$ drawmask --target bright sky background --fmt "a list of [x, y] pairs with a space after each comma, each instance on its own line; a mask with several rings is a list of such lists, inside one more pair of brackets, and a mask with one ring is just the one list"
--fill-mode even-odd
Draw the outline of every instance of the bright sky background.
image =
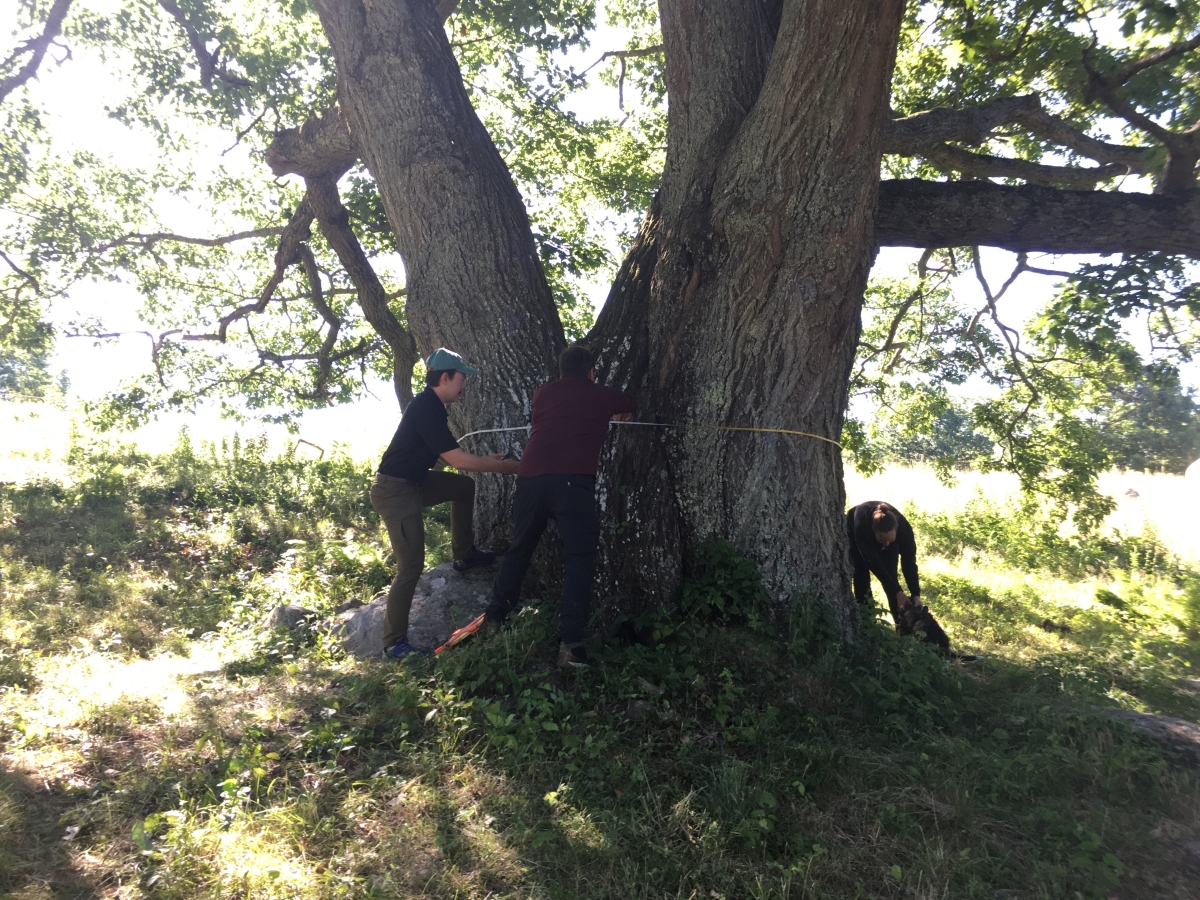
[[[34, 89], [49, 111], [47, 123], [61, 152], [72, 146], [120, 159], [126, 164], [151, 168], [160, 150], [151, 137], [134, 132], [109, 118], [103, 110], [125, 98], [127, 87], [92, 51], [73, 47], [73, 57], [59, 67], [47, 58]], [[70, 377], [72, 402], [104, 396], [126, 380], [146, 370], [149, 364], [149, 339], [133, 333], [117, 341], [96, 344], [85, 338], [60, 338], [54, 364]], [[373, 397], [348, 406], [305, 414], [298, 435], [326, 448], [341, 442], [356, 456], [371, 456], [388, 441], [398, 418], [398, 408], [389, 384], [380, 382]], [[77, 286], [65, 300], [57, 301], [50, 313], [58, 326], [83, 317], [100, 316], [109, 331], [139, 331], [146, 327], [137, 316], [141, 300], [133, 288], [119, 283], [88, 283]], [[184, 426], [197, 438], [216, 438], [238, 431], [244, 434], [270, 433], [277, 444], [294, 441], [281, 426], [246, 425], [222, 420], [212, 408], [202, 408], [191, 414], [171, 414], [125, 438], [155, 450], [171, 445]], [[238, 223], [213, 222], [210, 210], [192, 208], [176, 197], [162, 199], [157, 211], [170, 231], [204, 237], [237, 229]], [[1023, 323], [1053, 295], [1055, 278], [1025, 273], [1000, 303], [1009, 324]], [[228, 167], [270, 178], [263, 164], [239, 147], [227, 152], [230, 136], [215, 129], [209, 135], [190, 129], [199, 146], [198, 160], [218, 160]], [[616, 89], [602, 84], [593, 69], [590, 87], [573, 101], [575, 111], [586, 118], [617, 113]], [[604, 50], [625, 46], [624, 34], [601, 26], [590, 49], [576, 53], [570, 61], [578, 69], [588, 68]], [[874, 272], [878, 274], [903, 275], [920, 254], [914, 250], [887, 248], [880, 252]], [[985, 270], [995, 289], [1004, 281], [1015, 262], [1014, 254], [985, 248]], [[982, 306], [982, 292], [973, 277], [965, 277], [954, 286], [959, 297]], [[1070, 268], [1085, 260], [1075, 257], [1041, 259], [1034, 264], [1050, 268]], [[599, 306], [607, 295], [607, 282], [589, 286], [593, 303]], [[12, 7], [0, 11], [0, 33], [11, 33]], [[1200, 366], [1192, 365], [1183, 373], [1190, 383], [1200, 387]], [[1144, 349], [1145, 337], [1133, 334], [1134, 342]]]

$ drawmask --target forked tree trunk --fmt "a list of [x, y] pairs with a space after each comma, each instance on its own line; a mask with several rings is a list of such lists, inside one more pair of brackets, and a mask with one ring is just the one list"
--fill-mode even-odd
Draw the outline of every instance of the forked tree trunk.
[[[772, 592], [783, 603], [803, 593], [825, 602], [848, 630], [854, 619], [847, 574], [840, 454], [832, 444], [808, 438], [710, 430], [712, 425], [793, 429], [837, 439], [841, 430], [864, 290], [873, 251], [872, 227], [887, 98], [904, 0], [794, 0], [734, 3], [718, 0], [660, 0], [670, 102], [667, 164], [660, 191], [591, 336], [606, 382], [638, 392], [644, 420], [695, 426], [683, 429], [622, 428], [607, 450], [601, 488], [606, 528], [600, 565], [602, 592], [626, 609], [670, 599], [698, 541], [723, 535], [758, 563]], [[489, 372], [458, 424], [463, 429], [514, 423], [563, 340], [519, 198], [491, 142], [471, 109], [431, 0], [316, 0], [338, 67], [340, 96], [350, 127], [376, 180], [408, 271], [410, 323], [423, 353], [442, 342], [482, 362]], [[485, 533], [500, 530], [503, 510], [489, 499], [477, 510]]]
[[[860, 322], [861, 301], [873, 254], [872, 223], [889, 89], [903, 0], [874, 3], [804, 0], [784, 3], [777, 34], [765, 8], [706, 0], [663, 0], [660, 4], [670, 102], [667, 163], [654, 228], [657, 262], [638, 326], [640, 370], [621, 373], [641, 388], [648, 414], [669, 423], [790, 429], [839, 438]], [[842, 471], [838, 447], [812, 438], [691, 428], [618, 438], [634, 461], [617, 459], [613, 471], [625, 492], [616, 500], [624, 522], [618, 551], [602, 568], [614, 593], [628, 594], [651, 583], [671, 590], [656, 557], [660, 535], [679, 543], [686, 566], [689, 551], [707, 537], [722, 536], [759, 564], [771, 593], [784, 603], [803, 593], [827, 603], [847, 630], [854, 619], [847, 576]], [[633, 295], [620, 280], [597, 327], [597, 345], [612, 352], [631, 315], [621, 304]], [[653, 474], [664, 470], [669, 498]], [[641, 478], [620, 470], [640, 464]]]

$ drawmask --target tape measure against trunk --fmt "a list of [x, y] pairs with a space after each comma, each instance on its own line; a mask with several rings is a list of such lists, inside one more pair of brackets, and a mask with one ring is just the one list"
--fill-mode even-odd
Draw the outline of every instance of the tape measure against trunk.
[[[776, 428], [765, 428], [745, 426], [725, 426], [702, 424], [678, 424], [632, 421], [612, 421], [609, 425], [626, 426], [637, 426], [663, 428], [700, 428], [712, 430], [793, 435], [810, 438], [826, 442], [842, 448], [840, 442], [821, 435], [795, 430]], [[463, 440], [478, 435], [483, 434], [530, 430], [528, 425], [511, 427], [477, 430], [464, 435], [457, 440]]]

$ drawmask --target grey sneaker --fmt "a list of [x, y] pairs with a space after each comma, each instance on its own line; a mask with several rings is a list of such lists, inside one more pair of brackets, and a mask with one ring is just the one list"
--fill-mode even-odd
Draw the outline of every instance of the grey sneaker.
[[558, 663], [559, 668], [567, 668], [580, 669], [589, 668], [587, 660], [588, 659], [586, 646], [582, 643], [576, 643], [568, 644], [560, 642], [559, 646]]

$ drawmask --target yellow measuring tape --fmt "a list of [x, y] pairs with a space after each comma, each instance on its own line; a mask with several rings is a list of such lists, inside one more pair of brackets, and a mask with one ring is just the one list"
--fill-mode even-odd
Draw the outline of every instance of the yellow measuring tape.
[[[673, 428], [686, 428], [691, 427], [704, 428], [712, 430], [783, 434], [810, 438], [826, 442], [842, 448], [840, 442], [821, 435], [796, 430], [773, 428], [764, 428], [744, 426], [721, 426], [698, 423], [692, 424], [682, 424], [658, 423], [631, 421], [612, 421], [609, 425]], [[512, 427], [477, 430], [462, 436], [459, 441], [481, 434], [529, 430], [529, 425]]]

